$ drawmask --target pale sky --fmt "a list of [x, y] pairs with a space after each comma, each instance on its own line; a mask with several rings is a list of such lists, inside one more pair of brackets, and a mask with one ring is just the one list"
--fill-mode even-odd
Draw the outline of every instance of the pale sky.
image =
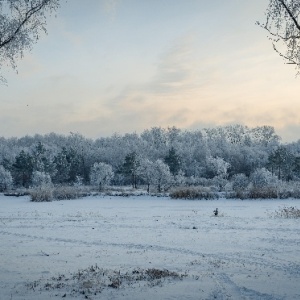
[[173, 126], [190, 130], [233, 124], [242, 124], [251, 127], [265, 125], [273, 126], [285, 142], [300, 139], [300, 76], [296, 77], [294, 66], [284, 64], [283, 60], [275, 53], [265, 31], [256, 25], [255, 21], [264, 21], [264, 13], [268, 0], [105, 0], [68, 0], [54, 16], [48, 19], [48, 32], [18, 64], [18, 74], [9, 69], [3, 71], [8, 81], [8, 86], [0, 85], [0, 136], [11, 137], [55, 132], [65, 134], [75, 131], [92, 138], [120, 133], [140, 132], [155, 126]]

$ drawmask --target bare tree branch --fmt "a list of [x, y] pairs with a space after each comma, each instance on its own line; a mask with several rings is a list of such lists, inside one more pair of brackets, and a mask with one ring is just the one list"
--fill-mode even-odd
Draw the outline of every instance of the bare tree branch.
[[[16, 69], [16, 62], [18, 58], [22, 57], [25, 50], [31, 50], [33, 44], [38, 40], [41, 33], [46, 33], [46, 16], [57, 10], [61, 0], [0, 0], [0, 71], [4, 65], [9, 65], [14, 69]], [[2, 74], [0, 74], [0, 82], [4, 82], [5, 80]]]
[[[34, 15], [42, 9], [49, 1], [43, 1], [43, 2], [36, 6], [31, 8], [29, 11], [27, 11], [23, 19], [17, 28], [12, 34], [11, 36], [2, 42], [0, 44], [0, 49], [9, 43], [17, 36], [21, 29], [32, 17]], [[17, 10], [18, 8], [16, 7], [15, 9]]]
[[257, 22], [257, 24], [267, 31], [269, 35], [269, 39], [272, 41], [273, 49], [285, 60], [287, 64], [293, 64], [296, 68], [296, 69], [300, 70], [300, 25], [299, 21], [300, 7], [300, 0], [269, 0], [269, 4], [266, 11], [266, 22], [264, 23]]
[[298, 22], [293, 14], [287, 5], [284, 1], [285, 0], [279, 0], [279, 1], [285, 9], [294, 23], [298, 30], [300, 31], [300, 26]]

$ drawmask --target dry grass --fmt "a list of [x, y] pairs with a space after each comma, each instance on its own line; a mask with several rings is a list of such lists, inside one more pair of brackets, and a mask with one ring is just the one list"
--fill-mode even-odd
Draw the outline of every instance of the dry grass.
[[53, 191], [53, 198], [57, 200], [65, 200], [76, 199], [81, 197], [81, 193], [79, 189], [79, 188], [72, 186], [57, 186]]
[[49, 202], [53, 200], [53, 190], [51, 187], [45, 186], [46, 187], [41, 187], [33, 188], [29, 190], [29, 194], [32, 202]]
[[170, 197], [173, 199], [188, 199], [192, 200], [197, 199], [207, 199], [205, 200], [212, 199], [216, 199], [218, 198], [218, 194], [214, 192], [213, 193], [209, 187], [182, 187], [180, 188], [174, 189], [174, 190], [170, 192]]
[[300, 209], [299, 209], [295, 207], [291, 206], [292, 207], [284, 207], [275, 212], [275, 217], [284, 218], [300, 218]]
[[78, 271], [68, 276], [64, 275], [60, 275], [57, 277], [53, 277], [46, 281], [42, 279], [27, 284], [27, 289], [39, 292], [47, 290], [54, 290], [61, 297], [66, 297], [67, 295], [73, 298], [83, 296], [84, 299], [94, 299], [95, 296], [102, 293], [106, 289], [117, 289], [131, 287], [149, 286], [151, 287], [163, 285], [165, 281], [172, 280], [181, 280], [188, 275], [186, 274], [181, 274], [164, 269], [158, 269], [154, 268], [148, 269], [141, 269], [139, 268], [122, 272], [119, 270], [111, 270], [100, 268], [96, 265]]
[[29, 190], [29, 194], [31, 198], [31, 201], [36, 202], [48, 202], [54, 200], [67, 200], [76, 199], [90, 195], [89, 191], [87, 189], [83, 189], [78, 187], [70, 186], [62, 186], [52, 187], [46, 186], [43, 186], [35, 188]]
[[249, 192], [248, 197], [248, 198], [253, 199], [269, 199], [278, 198], [277, 189], [274, 187], [252, 187]]

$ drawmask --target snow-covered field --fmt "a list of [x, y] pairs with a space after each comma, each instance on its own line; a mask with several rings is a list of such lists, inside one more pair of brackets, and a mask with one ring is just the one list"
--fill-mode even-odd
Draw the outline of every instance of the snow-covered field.
[[[76, 200], [45, 203], [31, 203], [28, 197], [5, 197], [0, 194], [0, 300], [65, 299], [216, 299], [300, 299], [300, 219], [272, 218], [274, 212], [285, 205], [300, 207], [300, 200], [231, 200], [195, 201], [175, 200], [145, 196], [135, 197], [92, 197]], [[220, 217], [213, 216], [213, 209], [219, 207]]]

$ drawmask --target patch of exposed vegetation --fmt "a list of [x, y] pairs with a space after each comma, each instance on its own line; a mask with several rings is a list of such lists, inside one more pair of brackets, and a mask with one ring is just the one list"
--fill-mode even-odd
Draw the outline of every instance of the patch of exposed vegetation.
[[27, 285], [27, 289], [41, 292], [45, 290], [52, 290], [55, 292], [61, 292], [63, 298], [68, 294], [72, 296], [81, 296], [85, 299], [91, 299], [92, 296], [99, 294], [106, 289], [120, 289], [128, 287], [134, 288], [134, 287], [143, 285], [151, 287], [156, 286], [160, 286], [171, 280], [181, 280], [188, 275], [182, 274], [164, 269], [158, 269], [154, 268], [144, 269], [139, 268], [124, 272], [100, 268], [96, 265], [81, 270], [69, 276], [61, 275], [52, 278], [46, 281], [40, 280], [28, 283]]
[[73, 186], [58, 186], [54, 187], [50, 186], [40, 186], [31, 189], [30, 188], [28, 192], [30, 196], [32, 202], [48, 202], [54, 200], [67, 200], [76, 199], [88, 196], [90, 195], [90, 193], [87, 188], [85, 189]]
[[293, 206], [289, 207], [285, 207], [278, 209], [280, 210], [275, 211], [274, 217], [281, 218], [289, 218], [287, 219], [296, 218], [300, 218], [300, 209], [297, 208]]
[[170, 197], [173, 199], [187, 199], [191, 200], [200, 199], [207, 199], [205, 200], [212, 199], [216, 199], [218, 198], [218, 194], [214, 192], [208, 187], [203, 187], [199, 186], [201, 187], [185, 187], [177, 188], [170, 192]]

